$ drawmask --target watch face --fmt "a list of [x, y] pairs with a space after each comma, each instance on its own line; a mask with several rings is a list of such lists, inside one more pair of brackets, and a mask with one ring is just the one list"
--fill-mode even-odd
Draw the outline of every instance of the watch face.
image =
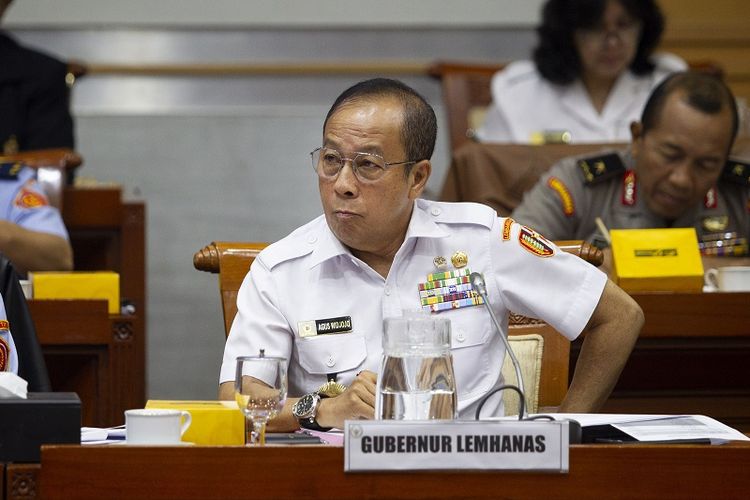
[[307, 394], [301, 398], [294, 404], [293, 409], [293, 413], [296, 417], [300, 418], [304, 418], [309, 416], [312, 412], [314, 408], [315, 404], [315, 399], [313, 394]]

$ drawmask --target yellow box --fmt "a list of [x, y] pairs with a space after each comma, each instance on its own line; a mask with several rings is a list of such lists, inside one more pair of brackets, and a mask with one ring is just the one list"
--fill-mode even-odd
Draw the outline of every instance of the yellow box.
[[234, 401], [149, 400], [145, 407], [151, 409], [171, 409], [184, 410], [190, 412], [192, 420], [191, 425], [183, 436], [183, 441], [194, 443], [198, 445], [244, 445], [244, 428], [245, 422], [244, 417]]
[[610, 231], [614, 269], [617, 284], [627, 292], [656, 291], [686, 291], [701, 292], [703, 285], [703, 267], [698, 246], [697, 236], [694, 228], [674, 228], [670, 229], [635, 229]]
[[32, 282], [33, 299], [108, 299], [108, 308], [109, 314], [120, 314], [120, 299], [119, 274], [112, 271], [100, 271], [92, 272], [73, 271], [69, 272], [37, 272], [29, 273], [29, 277]]

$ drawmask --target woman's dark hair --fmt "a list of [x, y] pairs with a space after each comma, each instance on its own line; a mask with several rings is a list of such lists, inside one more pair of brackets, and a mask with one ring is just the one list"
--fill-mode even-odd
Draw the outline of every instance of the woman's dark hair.
[[[544, 6], [542, 12], [542, 23], [537, 29], [540, 44], [533, 50], [533, 59], [540, 74], [546, 79], [557, 84], [569, 84], [580, 76], [582, 68], [581, 61], [574, 42], [574, 31], [595, 28], [602, 18], [608, 0], [549, 0]], [[664, 27], [664, 18], [654, 0], [617, 0], [629, 15], [641, 22], [641, 32], [636, 54], [630, 66], [631, 72], [640, 75], [651, 72], [655, 65], [650, 61], [650, 57], [660, 40]]]

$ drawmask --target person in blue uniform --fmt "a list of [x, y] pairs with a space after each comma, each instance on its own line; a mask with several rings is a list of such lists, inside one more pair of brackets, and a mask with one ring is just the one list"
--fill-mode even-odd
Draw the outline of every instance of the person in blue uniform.
[[[324, 213], [260, 252], [237, 295], [238, 312], [228, 336], [219, 381], [219, 398], [232, 400], [236, 357], [260, 352], [288, 359], [289, 398], [280, 414], [268, 425], [275, 431], [308, 428], [342, 427], [344, 420], [374, 418], [376, 375], [382, 353], [383, 320], [415, 309], [450, 319], [454, 334], [451, 347], [456, 379], [459, 418], [471, 418], [482, 398], [503, 383], [501, 364], [505, 353], [501, 337], [508, 332], [493, 330], [486, 308], [465, 285], [471, 270], [485, 274], [490, 305], [506, 330], [509, 311], [546, 320], [570, 340], [587, 331], [573, 380], [560, 411], [593, 412], [604, 403], [629, 355], [644, 320], [639, 306], [595, 267], [561, 250], [542, 236], [480, 204], [431, 202], [420, 197], [429, 178], [437, 128], [434, 111], [421, 95], [399, 81], [380, 78], [361, 82], [344, 91], [333, 104], [324, 122], [321, 146], [310, 152]], [[502, 413], [501, 401], [484, 406], [489, 413]], [[329, 391], [331, 380], [347, 388]]]
[[[67, 67], [64, 63], [48, 55], [22, 46], [5, 33], [0, 31], [0, 119], [0, 154], [10, 155], [22, 151], [61, 147], [74, 148], [73, 120], [70, 113], [70, 92], [66, 82]], [[7, 0], [0, 0], [0, 19], [11, 2]]]
[[14, 264], [20, 274], [30, 271], [61, 270], [70, 270], [73, 266], [73, 253], [70, 245], [67, 231], [59, 211], [50, 205], [46, 197], [36, 183], [34, 171], [20, 163], [1, 163], [0, 168], [0, 252], [4, 253]]

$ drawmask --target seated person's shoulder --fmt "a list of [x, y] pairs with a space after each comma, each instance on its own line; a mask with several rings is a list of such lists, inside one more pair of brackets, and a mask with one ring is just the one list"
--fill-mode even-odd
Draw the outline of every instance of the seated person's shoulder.
[[496, 73], [492, 79], [492, 87], [495, 92], [500, 90], [507, 91], [517, 89], [522, 89], [526, 86], [540, 81], [541, 77], [532, 61], [524, 60], [510, 62], [504, 69]]
[[422, 210], [438, 224], [465, 225], [478, 225], [491, 228], [497, 216], [496, 212], [493, 208], [479, 203], [469, 202], [438, 202], [419, 199], [417, 207]]
[[655, 72], [662, 72], [669, 73], [687, 70], [688, 66], [684, 60], [678, 56], [674, 54], [666, 52], [660, 52], [655, 54], [651, 57], [651, 61], [655, 64]]
[[585, 186], [594, 186], [600, 184], [608, 180], [619, 176], [626, 172], [627, 168], [625, 159], [622, 152], [615, 150], [603, 150], [598, 152], [585, 154], [565, 159], [557, 164], [553, 171], [563, 171], [581, 180]]
[[265, 267], [270, 270], [282, 263], [292, 261], [303, 257], [310, 254], [314, 251], [316, 244], [322, 236], [326, 224], [324, 216], [320, 216], [312, 221], [298, 228], [285, 237], [271, 244], [260, 252], [256, 260], [262, 262]]

